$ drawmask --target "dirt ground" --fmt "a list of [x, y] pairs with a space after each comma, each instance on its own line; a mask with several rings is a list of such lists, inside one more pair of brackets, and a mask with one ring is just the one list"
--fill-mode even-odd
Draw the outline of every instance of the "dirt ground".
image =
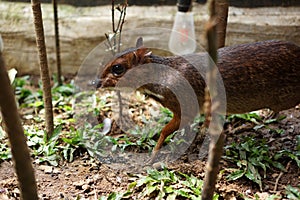
[[[114, 166], [106, 164], [102, 164], [97, 160], [90, 158], [87, 154], [76, 158], [73, 163], [63, 162], [57, 167], [50, 166], [46, 164], [34, 164], [40, 199], [75, 199], [80, 196], [83, 199], [97, 199], [101, 196], [111, 192], [126, 191], [128, 185], [131, 181], [127, 171], [123, 169], [118, 169]], [[295, 162], [291, 161], [287, 162], [282, 162], [288, 172], [283, 172], [273, 168], [267, 171], [267, 176], [263, 180], [263, 191], [259, 191], [259, 187], [254, 183], [244, 178], [233, 181], [227, 181], [224, 173], [218, 180], [216, 192], [220, 194], [220, 199], [239, 199], [238, 194], [244, 194], [251, 198], [255, 193], [260, 195], [260, 199], [265, 199], [266, 194], [284, 194], [285, 186], [290, 185], [298, 188], [300, 184], [300, 171]], [[300, 107], [280, 112], [287, 117], [278, 123], [272, 124], [273, 128], [279, 128], [285, 130], [283, 134], [279, 137], [275, 137], [267, 132], [267, 130], [253, 131], [253, 129], [238, 129], [229, 124], [226, 125], [226, 144], [236, 141], [240, 141], [242, 135], [257, 135], [268, 140], [273, 149], [291, 149], [295, 148], [296, 142], [296, 138], [300, 131]], [[16, 176], [11, 162], [4, 162], [0, 164], [0, 199], [18, 199], [19, 193]], [[168, 164], [168, 168], [204, 179], [206, 160], [188, 159], [186, 155], [191, 155], [197, 153], [197, 149], [189, 149], [180, 159]], [[231, 164], [222, 159], [221, 164], [221, 169], [231, 168]]]

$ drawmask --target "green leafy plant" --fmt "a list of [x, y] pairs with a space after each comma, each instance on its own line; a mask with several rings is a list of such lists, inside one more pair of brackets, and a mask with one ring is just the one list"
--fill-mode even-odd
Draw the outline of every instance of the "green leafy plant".
[[52, 136], [47, 142], [44, 137], [44, 132], [36, 128], [30, 127], [26, 127], [25, 132], [28, 139], [27, 143], [29, 147], [33, 150], [32, 153], [35, 157], [35, 160], [37, 163], [46, 162], [54, 166], [57, 166], [60, 160], [64, 159], [70, 162], [73, 161], [76, 152], [81, 152], [79, 151], [86, 152], [86, 140], [83, 135], [81, 131], [76, 130], [71, 126], [70, 131], [66, 132], [62, 132], [62, 126], [57, 126]]
[[271, 152], [268, 145], [264, 139], [256, 139], [252, 137], [244, 137], [243, 142], [237, 143], [233, 143], [225, 147], [226, 153], [225, 159], [232, 162], [237, 164], [238, 169], [233, 169], [233, 172], [228, 175], [228, 180], [236, 180], [242, 177], [245, 177], [254, 182], [258, 184], [262, 191], [262, 177], [259, 171], [262, 170], [263, 172], [263, 176], [265, 179], [267, 170], [272, 166], [281, 170], [285, 171], [284, 166], [278, 160], [288, 153], [284, 151], [280, 153], [271, 154]]
[[[153, 124], [153, 119], [151, 120], [143, 118], [142, 121], [144, 125], [145, 126], [139, 126], [137, 125], [130, 129], [127, 134], [123, 134], [118, 137], [114, 137], [106, 136], [105, 138], [108, 142], [112, 144], [112, 149], [110, 149], [114, 151], [117, 150], [124, 151], [128, 149], [129, 148], [134, 148], [140, 151], [146, 151], [151, 152], [153, 147], [155, 146], [158, 135], [160, 133], [163, 126], [166, 123], [170, 120], [170, 116], [172, 113], [166, 109], [162, 107], [160, 113], [156, 117], [155, 121], [158, 121], [156, 125], [154, 127]], [[171, 140], [167, 139], [167, 142]]]
[[289, 184], [286, 188], [286, 194], [288, 199], [297, 200], [295, 199], [300, 199], [300, 187], [296, 188], [297, 187], [293, 187], [290, 185]]
[[278, 166], [284, 170], [284, 167], [280, 163], [276, 162], [276, 163], [272, 162], [268, 153], [268, 147], [265, 143], [265, 141], [259, 145], [253, 137], [242, 138], [244, 142], [240, 143], [233, 143], [225, 147], [226, 151], [226, 156], [224, 156], [225, 159], [230, 161], [236, 164], [239, 169], [235, 169], [227, 178], [230, 180], [235, 180], [240, 178], [244, 176], [253, 181], [259, 185], [260, 189], [262, 189], [262, 184], [261, 179], [262, 179], [258, 169], [263, 169], [265, 177], [267, 168], [270, 168], [270, 164]]
[[284, 158], [288, 158], [296, 162], [297, 165], [300, 169], [300, 153], [299, 151], [295, 152], [295, 153], [288, 150], [282, 150], [275, 153], [277, 154], [274, 154], [274, 159], [277, 160]]
[[7, 143], [0, 143], [0, 162], [2, 161], [11, 159], [12, 155], [11, 157], [11, 152], [9, 147]]
[[[40, 109], [44, 107], [42, 97], [43, 99], [42, 88], [40, 83], [37, 89], [30, 81], [30, 76], [22, 76], [24, 77], [19, 77], [15, 78], [13, 82], [13, 86], [15, 90], [15, 94], [19, 104], [22, 107], [29, 107], [40, 108]], [[65, 97], [70, 97], [74, 94], [75, 90], [75, 87], [73, 82], [60, 85], [55, 81], [53, 86], [52, 89], [52, 97], [54, 102], [54, 106], [59, 105], [58, 102], [67, 102]]]
[[[69, 138], [63, 138], [64, 141], [70, 145], [68, 146], [76, 149], [78, 148], [82, 148], [86, 149], [90, 156], [95, 157], [103, 157], [107, 155], [111, 150], [112, 149], [107, 149], [111, 137], [103, 135], [100, 130], [103, 125], [101, 124], [98, 125], [93, 127], [91, 124], [87, 123], [82, 128], [73, 131], [73, 134], [69, 135]], [[70, 149], [68, 148], [66, 147], [66, 149]]]
[[[138, 175], [132, 178], [133, 182], [128, 185], [128, 190], [122, 193], [117, 193], [113, 192], [106, 197], [102, 197], [99, 199], [105, 200], [112, 199], [110, 200], [123, 199], [163, 199], [172, 200], [184, 198], [185, 199], [201, 199], [201, 192], [203, 181], [199, 179], [192, 175], [190, 176], [179, 172], [171, 171], [164, 167], [162, 171], [159, 171], [155, 169], [150, 169], [147, 171], [147, 175]], [[219, 195], [215, 194], [213, 199], [218, 199]]]
[[228, 116], [227, 119], [229, 121], [233, 120], [234, 119], [241, 119], [247, 121], [252, 122], [256, 124], [259, 124], [260, 121], [262, 121], [262, 119], [258, 114], [257, 112], [248, 112], [250, 113], [237, 114], [233, 114]]
[[284, 132], [284, 130], [282, 129], [277, 129], [277, 128], [275, 129], [270, 127], [270, 124], [279, 122], [279, 121], [283, 120], [286, 116], [280, 116], [277, 118], [273, 118], [265, 120], [260, 124], [258, 124], [252, 129], [257, 130], [258, 130], [262, 128], [265, 128], [269, 130], [270, 132], [278, 134], [283, 134]]
[[285, 131], [281, 129], [275, 129], [270, 127], [269, 125], [273, 123], [276, 123], [284, 119], [287, 116], [280, 116], [276, 118], [270, 118], [264, 119], [255, 111], [253, 112], [246, 113], [240, 114], [234, 114], [230, 115], [227, 117], [227, 121], [231, 121], [235, 119], [240, 120], [244, 120], [244, 121], [253, 123], [256, 125], [252, 128], [255, 130], [258, 130], [264, 128], [265, 128], [274, 133], [282, 134]]
[[39, 89], [35, 91], [33, 91], [33, 87], [29, 79], [31, 78], [29, 76], [25, 76], [23, 77], [19, 77], [15, 78], [13, 82], [13, 86], [15, 90], [15, 95], [18, 102], [21, 107], [38, 107], [38, 105], [35, 105], [35, 102], [42, 102], [42, 91]]
[[37, 129], [32, 129], [32, 127], [28, 129], [25, 129], [25, 135], [26, 135], [28, 139], [27, 143], [29, 147], [33, 149], [33, 154], [36, 158], [36, 162], [39, 163], [43, 162], [47, 162], [54, 166], [57, 166], [60, 159], [59, 152], [60, 150], [58, 145], [59, 141], [58, 142], [59, 135], [61, 131], [61, 127], [56, 127], [54, 132], [51, 138], [50, 138], [48, 142], [44, 137], [44, 131], [41, 131]]
[[[34, 108], [33, 113], [25, 114], [24, 118], [35, 120], [35, 124], [24, 125], [25, 134], [27, 137], [28, 146], [32, 149], [32, 153], [36, 162], [47, 162], [52, 165], [57, 166], [59, 162], [62, 158], [71, 162], [78, 153], [82, 151], [87, 151], [89, 149], [89, 142], [88, 133], [91, 134], [96, 133], [101, 125], [94, 127], [84, 127], [78, 130], [74, 127], [75, 119], [73, 118], [74, 112], [72, 105], [72, 102], [74, 98], [75, 90], [74, 82], [66, 83], [62, 85], [59, 85], [54, 76], [53, 79], [54, 83], [52, 89], [53, 107], [55, 113], [62, 113], [62, 115], [55, 118], [56, 127], [52, 137], [47, 142], [44, 137], [43, 127], [40, 123], [43, 119], [37, 115], [38, 111], [42, 110], [44, 106], [42, 99], [42, 95], [41, 84], [37, 85], [33, 85], [29, 76], [15, 78], [13, 82], [16, 98], [21, 108]], [[9, 149], [7, 146], [6, 140], [0, 142], [0, 154], [3, 159], [10, 159], [11, 157]], [[99, 115], [100, 111], [95, 109], [94, 108], [93, 113]], [[101, 101], [102, 106], [104, 107], [106, 102]], [[61, 131], [66, 128], [69, 131]]]
[[[59, 160], [64, 159], [72, 161], [77, 152], [84, 149], [93, 157], [105, 156], [109, 151], [122, 151], [136, 149], [134, 150], [151, 152], [156, 143], [158, 136], [163, 126], [171, 120], [173, 114], [167, 109], [162, 107], [159, 113], [150, 119], [143, 117], [142, 122], [145, 126], [136, 126], [127, 133], [116, 137], [108, 136], [101, 134], [103, 123], [95, 126], [87, 122], [81, 125], [78, 129], [74, 128], [74, 123], [76, 123], [75, 112], [79, 120], [83, 118], [87, 119], [91, 114], [94, 119], [102, 112], [109, 112], [113, 103], [109, 93], [104, 95], [98, 96], [93, 93], [75, 93], [75, 87], [73, 82], [59, 86], [54, 76], [53, 79], [54, 83], [52, 89], [53, 107], [55, 113], [62, 113], [60, 117], [55, 117], [54, 121], [57, 128], [57, 134], [47, 142], [43, 138], [44, 132], [39, 123], [44, 121], [38, 114], [43, 108], [41, 84], [37, 85], [33, 85], [29, 76], [15, 78], [13, 83], [15, 90], [16, 97], [21, 108], [34, 108], [30, 114], [24, 118], [35, 120], [36, 125], [27, 125], [24, 127], [28, 139], [28, 143], [33, 152], [37, 162], [48, 162], [53, 165], [57, 165]], [[79, 110], [73, 110], [74, 99], [80, 100], [74, 104], [79, 108], [82, 108], [83, 113], [81, 115]], [[174, 133], [166, 139], [166, 143], [173, 141]], [[67, 132], [61, 132], [62, 129], [67, 129]], [[157, 123], [153, 127], [153, 121]]]
[[[260, 194], [255, 193], [257, 194], [252, 195], [254, 196], [250, 198], [246, 196], [243, 194], [240, 195], [241, 198], [245, 200], [259, 200], [261, 199], [259, 195]], [[274, 195], [267, 195], [269, 196], [263, 198], [266, 200], [277, 200], [281, 198], [280, 196]]]
[[123, 198], [127, 195], [124, 193], [119, 193], [113, 192], [111, 193], [107, 196], [102, 196], [98, 199], [101, 200], [118, 200], [125, 199]]

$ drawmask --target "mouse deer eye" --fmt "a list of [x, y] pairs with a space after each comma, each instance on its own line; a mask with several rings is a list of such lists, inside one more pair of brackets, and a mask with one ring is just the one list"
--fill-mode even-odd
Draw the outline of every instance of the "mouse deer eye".
[[126, 70], [124, 66], [120, 65], [116, 64], [118, 65], [113, 65], [111, 69], [111, 73], [115, 76], [120, 76], [124, 74]]

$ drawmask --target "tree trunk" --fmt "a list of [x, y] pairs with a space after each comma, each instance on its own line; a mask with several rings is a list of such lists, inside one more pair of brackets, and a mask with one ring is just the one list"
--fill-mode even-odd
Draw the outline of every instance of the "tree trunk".
[[46, 130], [47, 138], [48, 139], [50, 138], [54, 130], [53, 115], [52, 101], [51, 88], [49, 73], [47, 58], [46, 48], [45, 43], [44, 32], [43, 25], [41, 7], [40, 4], [40, 0], [31, 0], [32, 6], [34, 20], [34, 23], [36, 36], [36, 40], [38, 51], [39, 56], [40, 72], [43, 88], [43, 94], [45, 113]]
[[0, 103], [1, 111], [5, 126], [5, 129], [8, 135], [11, 147], [12, 156], [14, 163], [15, 170], [18, 178], [19, 186], [21, 193], [21, 198], [24, 200], [36, 200], [38, 199], [36, 182], [28, 148], [23, 130], [17, 109], [13, 92], [8, 76], [2, 56], [1, 47], [0, 48]]
[[58, 13], [57, 8], [57, 0], [52, 0], [53, 7], [54, 21], [55, 39], [56, 53], [57, 71], [57, 76], [58, 84], [61, 85], [62, 85], [62, 79], [61, 66], [60, 49], [59, 31]]
[[227, 23], [228, 13], [228, 9], [229, 5], [228, 0], [216, 0], [215, 2], [215, 6], [217, 18], [217, 25], [216, 29], [217, 33], [217, 42], [218, 40], [217, 47], [220, 48], [221, 48], [225, 46], [226, 34]]

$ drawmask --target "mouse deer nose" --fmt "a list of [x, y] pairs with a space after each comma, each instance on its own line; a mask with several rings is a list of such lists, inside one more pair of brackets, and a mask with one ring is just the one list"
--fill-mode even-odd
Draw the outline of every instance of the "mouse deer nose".
[[101, 84], [101, 79], [95, 78], [97, 79], [95, 79], [91, 81], [90, 81], [88, 85], [94, 87], [96, 89], [100, 88], [102, 83]]

